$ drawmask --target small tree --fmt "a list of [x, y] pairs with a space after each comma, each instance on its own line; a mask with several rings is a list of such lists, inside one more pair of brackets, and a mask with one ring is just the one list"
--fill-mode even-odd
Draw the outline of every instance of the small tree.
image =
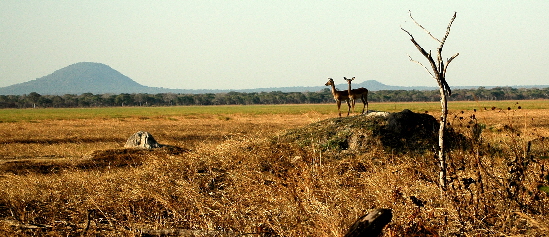
[[446, 77], [445, 77], [447, 68], [451, 61], [457, 57], [460, 53], [457, 53], [445, 61], [442, 58], [442, 51], [447, 38], [449, 35], [452, 24], [456, 17], [456, 11], [448, 24], [444, 37], [440, 40], [436, 38], [427, 30], [413, 18], [410, 11], [410, 17], [416, 25], [425, 31], [433, 39], [440, 43], [439, 47], [437, 49], [437, 56], [435, 61], [430, 51], [428, 52], [418, 44], [411, 33], [403, 28], [400, 28], [411, 37], [411, 41], [421, 53], [430, 63], [432, 71], [419, 62], [414, 60], [409, 56], [411, 61], [416, 63], [425, 68], [430, 75], [437, 81], [440, 91], [442, 112], [441, 117], [439, 131], [439, 138], [438, 157], [440, 169], [439, 176], [439, 184], [442, 194], [446, 189], [446, 171], [447, 167], [446, 160], [446, 156], [444, 140], [444, 135], [447, 122], [448, 107], [447, 103], [447, 99], [451, 94], [451, 90], [446, 81]]
[[28, 96], [27, 94], [27, 98], [32, 105], [34, 109], [35, 107], [36, 109], [36, 104], [38, 103], [40, 98], [41, 98], [41, 95], [39, 93], [35, 92], [31, 92]]

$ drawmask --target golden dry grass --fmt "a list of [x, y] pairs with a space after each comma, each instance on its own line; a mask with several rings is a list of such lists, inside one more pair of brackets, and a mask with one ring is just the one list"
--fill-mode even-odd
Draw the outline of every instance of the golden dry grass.
[[[69, 120], [43, 120], [0, 124], [0, 235], [24, 236], [33, 235], [45, 236], [88, 235], [113, 236], [135, 236], [145, 230], [162, 229], [180, 229], [244, 233], [254, 236], [342, 236], [355, 219], [374, 208], [391, 208], [395, 216], [383, 236], [504, 236], [508, 235], [543, 236], [549, 231], [549, 223], [545, 218], [549, 212], [548, 195], [537, 190], [537, 185], [549, 185], [543, 178], [548, 175], [547, 162], [536, 158], [547, 155], [549, 144], [538, 139], [549, 136], [549, 111], [545, 109], [480, 110], [452, 111], [451, 124], [467, 136], [472, 136], [469, 122], [472, 115], [485, 127], [481, 142], [469, 150], [451, 152], [450, 187], [447, 196], [441, 197], [437, 184], [437, 166], [432, 152], [396, 154], [374, 145], [365, 152], [337, 151], [337, 156], [313, 146], [301, 147], [295, 143], [279, 142], [272, 138], [290, 128], [295, 128], [336, 116], [312, 111], [299, 114], [199, 114], [164, 117], [133, 116], [122, 118], [92, 118]], [[536, 139], [529, 154], [537, 156], [524, 170], [517, 193], [508, 194], [512, 157], [524, 156], [527, 142]], [[129, 136], [139, 130], [150, 132], [159, 143], [174, 146], [153, 151], [126, 150], [121, 148]], [[410, 200], [412, 196], [426, 202], [422, 208]], [[41, 225], [45, 228], [28, 229], [25, 225]], [[468, 178], [477, 182], [467, 184]]]
[[147, 131], [155, 136], [160, 143], [183, 147], [193, 147], [199, 143], [217, 143], [238, 136], [258, 136], [272, 134], [284, 129], [302, 125], [328, 117], [327, 115], [316, 114], [288, 115], [244, 115], [240, 114], [226, 115], [206, 115], [199, 115], [163, 118], [165, 117], [148, 118], [142, 117], [133, 117], [121, 119], [86, 119], [64, 120], [43, 120], [27, 122], [5, 123], [0, 123], [0, 143], [4, 144], [0, 150], [0, 162], [3, 160], [53, 158], [80, 159], [85, 154], [98, 150], [117, 148], [122, 147], [130, 135], [140, 130]]

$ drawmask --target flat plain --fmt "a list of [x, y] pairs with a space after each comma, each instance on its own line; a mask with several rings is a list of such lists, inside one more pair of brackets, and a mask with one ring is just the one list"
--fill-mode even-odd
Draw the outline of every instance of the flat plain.
[[[451, 177], [454, 187], [441, 197], [437, 184], [437, 167], [431, 151], [401, 153], [373, 146], [365, 152], [337, 151], [328, 152], [314, 147], [301, 147], [288, 143], [277, 143], [275, 138], [289, 130], [315, 123], [328, 122], [338, 116], [335, 104], [321, 105], [188, 106], [182, 107], [141, 107], [49, 109], [0, 109], [0, 233], [12, 235], [62, 236], [79, 234], [116, 236], [179, 230], [231, 234], [249, 233], [258, 236], [341, 236], [356, 219], [370, 210], [379, 207], [392, 209], [394, 218], [384, 232], [384, 236], [417, 235], [421, 236], [520, 235], [543, 236], [549, 229], [545, 216], [549, 213], [549, 197], [538, 188], [549, 184], [547, 164], [549, 127], [549, 101], [501, 101], [449, 102], [451, 126], [467, 137], [475, 137], [470, 129], [476, 124], [482, 128], [482, 135], [471, 148], [451, 152]], [[376, 111], [398, 112], [406, 109], [439, 117], [440, 103], [413, 103], [372, 103], [369, 108]], [[127, 138], [137, 131], [148, 131], [158, 142], [170, 146], [154, 151], [140, 151], [123, 148]], [[411, 201], [411, 197], [422, 199], [426, 204], [419, 206]], [[528, 164], [517, 167], [508, 164], [518, 161]]]

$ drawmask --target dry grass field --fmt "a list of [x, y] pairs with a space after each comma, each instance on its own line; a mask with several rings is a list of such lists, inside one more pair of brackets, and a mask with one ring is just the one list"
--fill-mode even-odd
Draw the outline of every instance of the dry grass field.
[[[317, 144], [306, 146], [278, 139], [290, 130], [314, 124], [333, 123], [337, 114], [335, 105], [239, 106], [145, 108], [0, 110], [0, 236], [157, 236], [161, 235], [204, 236], [342, 236], [356, 219], [374, 208], [388, 208], [393, 210], [393, 221], [384, 229], [383, 236], [549, 236], [549, 197], [540, 187], [549, 186], [549, 101], [493, 102], [450, 102], [450, 124], [471, 141], [468, 147], [451, 151], [449, 155], [449, 189], [441, 196], [437, 183], [438, 177], [436, 160], [432, 151], [394, 151], [375, 143], [359, 151], [331, 149]], [[169, 146], [153, 150], [123, 149], [126, 139], [136, 131], [149, 131], [158, 142]], [[406, 108], [439, 117], [439, 103], [370, 104], [373, 110], [396, 112]]]

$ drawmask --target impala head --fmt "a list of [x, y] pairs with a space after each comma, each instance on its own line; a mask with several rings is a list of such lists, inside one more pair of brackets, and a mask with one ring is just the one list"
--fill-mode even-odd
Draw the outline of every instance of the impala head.
[[334, 82], [332, 78], [327, 78], [329, 79], [327, 83], [324, 85], [327, 86], [334, 85]]
[[354, 81], [355, 77], [349, 79], [349, 78], [344, 77], [344, 81], [345, 80], [350, 84], [353, 79]]

